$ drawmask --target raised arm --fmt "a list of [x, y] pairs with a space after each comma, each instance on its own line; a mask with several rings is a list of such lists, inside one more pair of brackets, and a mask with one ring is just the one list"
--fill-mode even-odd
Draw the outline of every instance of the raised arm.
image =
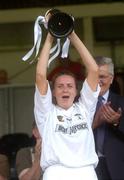
[[98, 84], [98, 67], [94, 59], [88, 50], [83, 43], [79, 38], [74, 31], [73, 31], [69, 37], [70, 40], [72, 44], [78, 52], [82, 60], [82, 62], [85, 66], [87, 70], [87, 81], [93, 91], [95, 91]]
[[47, 91], [47, 69], [49, 57], [50, 51], [52, 45], [53, 39], [53, 37], [48, 33], [42, 49], [40, 53], [39, 59], [37, 64], [36, 71], [36, 84], [39, 90], [42, 95], [45, 95]]

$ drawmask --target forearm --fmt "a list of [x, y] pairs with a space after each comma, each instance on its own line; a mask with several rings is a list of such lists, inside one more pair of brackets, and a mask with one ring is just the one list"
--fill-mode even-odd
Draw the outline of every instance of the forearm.
[[52, 45], [53, 39], [53, 37], [48, 33], [42, 49], [40, 53], [39, 59], [37, 64], [36, 71], [36, 83], [41, 93], [41, 94], [45, 94], [47, 90], [47, 72], [48, 62], [50, 54], [50, 50]]
[[82, 62], [85, 66], [87, 69], [88, 70], [92, 69], [92, 71], [95, 70], [93, 71], [98, 71], [98, 67], [94, 59], [88, 50], [83, 43], [75, 33], [73, 32], [69, 38], [71, 42], [78, 52], [81, 58]]
[[48, 63], [49, 58], [50, 54], [50, 50], [52, 45], [53, 39], [53, 38], [48, 32], [46, 39], [42, 48], [40, 54], [37, 65], [36, 72], [38, 74], [46, 76], [46, 74]]
[[19, 178], [19, 180], [39, 180], [41, 176], [42, 172], [41, 170], [40, 163], [38, 162], [34, 162], [32, 166], [26, 173], [21, 175]]
[[69, 36], [71, 42], [79, 54], [81, 58], [82, 62], [85, 66], [87, 71], [87, 80], [89, 85], [91, 86], [92, 90], [94, 90], [95, 91], [98, 84], [98, 77], [99, 71], [98, 66], [95, 61], [94, 59], [88, 50], [83, 43], [74, 32]]

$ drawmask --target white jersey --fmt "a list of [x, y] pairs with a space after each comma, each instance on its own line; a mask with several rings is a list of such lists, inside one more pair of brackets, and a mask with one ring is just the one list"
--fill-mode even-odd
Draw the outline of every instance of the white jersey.
[[42, 148], [41, 165], [43, 170], [51, 165], [60, 164], [64, 166], [71, 167], [81, 167], [89, 165], [93, 165], [96, 166], [98, 162], [98, 158], [95, 151], [95, 147], [93, 133], [91, 128], [92, 124], [93, 117], [95, 110], [98, 96], [100, 89], [98, 85], [97, 91], [93, 92], [90, 88], [86, 80], [85, 81], [81, 90], [80, 95], [79, 101], [75, 103], [67, 110], [61, 108], [57, 106], [52, 103], [52, 96], [50, 86], [48, 86], [48, 90], [46, 95], [42, 96], [36, 86], [35, 97], [35, 104], [34, 111], [35, 117], [39, 131], [42, 137]]

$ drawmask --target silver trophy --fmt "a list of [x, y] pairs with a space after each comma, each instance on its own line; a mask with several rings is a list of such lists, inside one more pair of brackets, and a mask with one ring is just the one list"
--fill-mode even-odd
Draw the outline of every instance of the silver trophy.
[[55, 9], [51, 9], [47, 11], [45, 15], [45, 19], [46, 17], [48, 31], [52, 34], [51, 35], [57, 38], [61, 38], [66, 37], [73, 31], [74, 27], [74, 20], [73, 16], [70, 15], [66, 13], [59, 11], [61, 10]]
[[[36, 20], [35, 19], [34, 30], [34, 44], [30, 51], [22, 58], [23, 61], [27, 61], [35, 52], [35, 55], [31, 63], [34, 62], [34, 61], [38, 55], [42, 38], [42, 24], [52, 36], [56, 38], [56, 44], [52, 49], [51, 47], [50, 54], [51, 56], [49, 60], [48, 67], [49, 65], [53, 59], [55, 59], [59, 54], [61, 51], [61, 56], [62, 58], [66, 58], [68, 55], [69, 48], [70, 42], [68, 35], [73, 31], [74, 27], [74, 17], [57, 9], [49, 9], [45, 14], [45, 16], [38, 16]], [[63, 38], [65, 38], [65, 40], [61, 48], [61, 44], [60, 41]]]

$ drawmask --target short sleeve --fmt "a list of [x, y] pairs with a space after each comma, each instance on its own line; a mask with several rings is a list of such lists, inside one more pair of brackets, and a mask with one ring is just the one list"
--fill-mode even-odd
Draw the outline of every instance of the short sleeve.
[[97, 102], [97, 98], [98, 98], [100, 92], [100, 88], [99, 83], [96, 90], [97, 91], [92, 91], [92, 90], [89, 85], [88, 86], [87, 80], [85, 80], [82, 87], [80, 94], [79, 103], [84, 106], [87, 112], [90, 116], [91, 122], [92, 123], [93, 118], [95, 111]]
[[37, 123], [38, 127], [42, 125], [44, 123], [45, 119], [45, 118], [47, 114], [51, 109], [53, 104], [52, 103], [52, 95], [49, 83], [48, 84], [48, 89], [46, 95], [41, 95], [36, 85], [34, 100], [34, 111], [35, 119]]

